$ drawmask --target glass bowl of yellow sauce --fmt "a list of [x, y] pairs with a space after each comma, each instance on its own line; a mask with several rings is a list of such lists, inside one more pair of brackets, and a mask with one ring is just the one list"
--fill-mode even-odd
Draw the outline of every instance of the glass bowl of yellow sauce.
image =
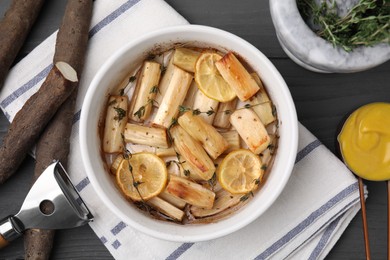
[[377, 102], [365, 105], [357, 109], [347, 118], [338, 137], [338, 141], [340, 145], [340, 150], [344, 161], [349, 168], [357, 175], [365, 179], [375, 181], [390, 180], [390, 103]]

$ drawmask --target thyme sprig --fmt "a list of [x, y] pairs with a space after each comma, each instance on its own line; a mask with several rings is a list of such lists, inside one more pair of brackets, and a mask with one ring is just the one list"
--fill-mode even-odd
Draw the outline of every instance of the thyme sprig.
[[123, 109], [119, 107], [113, 107], [117, 114], [114, 118], [115, 120], [120, 121], [125, 117], [126, 117], [126, 111]]
[[157, 101], [153, 99], [147, 99], [149, 100], [145, 103], [147, 104], [142, 105], [137, 111], [133, 113], [133, 115], [138, 117], [140, 120], [145, 114], [146, 108], [149, 104], [151, 106], [155, 103], [157, 103]]
[[191, 174], [190, 170], [186, 169], [184, 169], [183, 165], [181, 165], [187, 161], [181, 161], [180, 158], [181, 158], [180, 154], [176, 151], [175, 151], [176, 153], [177, 161], [175, 160], [171, 160], [166, 162], [166, 167], [169, 167], [172, 163], [176, 165], [180, 172], [180, 167], [182, 167], [183, 169], [183, 173], [186, 177], [190, 177], [190, 172]]
[[315, 25], [319, 26], [319, 29], [315, 31], [319, 36], [330, 42], [335, 46], [339, 46], [348, 52], [359, 46], [372, 46], [376, 44], [383, 43], [390, 44], [390, 2], [387, 0], [361, 0], [343, 17], [339, 17], [337, 13], [337, 5], [335, 0], [322, 0], [321, 4], [317, 5], [314, 0], [297, 0], [297, 6], [303, 18], [307, 21], [312, 20]]
[[123, 150], [122, 151], [122, 155], [124, 160], [127, 160], [129, 167], [129, 171], [131, 175], [133, 181], [132, 184], [133, 186], [136, 190], [138, 194], [141, 199], [142, 204], [145, 204], [145, 208], [149, 211], [145, 201], [140, 192], [138, 186], [144, 182], [138, 181], [136, 181], [135, 178], [133, 171], [133, 168], [130, 162], [131, 157], [132, 159], [132, 154], [126, 147], [126, 142], [125, 138], [123, 134], [121, 134]]
[[[179, 113], [184, 113], [188, 111], [192, 111], [193, 115], [208, 114], [206, 115], [210, 116], [216, 113], [223, 113], [227, 115], [232, 113], [237, 110], [249, 109], [255, 107], [269, 102], [270, 101], [265, 101], [256, 104], [252, 104], [246, 103], [243, 107], [235, 109], [234, 111], [230, 110], [215, 111], [214, 108], [210, 107], [210, 109], [206, 111], [201, 111], [198, 109], [192, 109], [188, 107], [181, 105], [179, 107]], [[276, 107], [275, 109], [275, 115], [276, 113]]]
[[251, 191], [245, 194], [241, 197], [240, 198], [240, 202], [243, 202], [249, 199], [251, 196], [254, 197], [254, 195], [253, 191]]

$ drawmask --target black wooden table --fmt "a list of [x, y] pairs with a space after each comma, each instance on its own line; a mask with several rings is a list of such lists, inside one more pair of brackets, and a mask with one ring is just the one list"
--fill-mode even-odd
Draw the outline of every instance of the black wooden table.
[[[223, 29], [233, 33], [247, 40], [264, 53], [273, 63], [283, 76], [289, 87], [296, 105], [299, 120], [333, 152], [335, 152], [335, 138], [339, 122], [347, 113], [360, 106], [370, 102], [379, 101], [390, 102], [390, 61], [369, 71], [351, 74], [319, 74], [308, 71], [298, 66], [288, 58], [281, 48], [277, 40], [270, 16], [268, 1], [250, 0], [243, 1], [227, 0], [167, 0], [168, 3], [187, 19], [190, 23], [207, 25]], [[51, 259], [112, 259], [111, 255], [88, 225], [74, 230], [61, 230], [57, 232]], [[367, 182], [369, 197], [367, 201], [367, 207], [372, 259], [386, 259], [387, 241], [386, 229], [387, 223], [386, 202], [386, 186], [384, 182]], [[34, 159], [27, 157], [16, 175], [0, 187], [0, 217], [17, 212], [29, 188], [34, 166]], [[47, 1], [18, 58], [21, 59], [59, 27], [66, 2], [66, 0]], [[364, 259], [364, 245], [360, 213], [354, 219], [326, 259]], [[23, 259], [23, 240], [19, 239], [0, 252], [0, 259]], [[0, 137], [7, 131], [8, 123], [5, 117], [1, 113], [0, 118]], [[3, 15], [11, 0], [0, 0], [0, 15]]]

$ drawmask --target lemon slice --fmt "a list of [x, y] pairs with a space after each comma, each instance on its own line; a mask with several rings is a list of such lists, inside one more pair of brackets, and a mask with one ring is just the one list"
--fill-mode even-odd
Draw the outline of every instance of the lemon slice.
[[229, 153], [223, 160], [219, 166], [217, 170], [217, 176], [222, 188], [233, 194], [238, 194], [251, 192], [259, 182], [263, 174], [261, 158], [248, 150], [243, 149], [239, 149]]
[[140, 153], [132, 154], [129, 159], [123, 159], [118, 168], [116, 174], [117, 182], [122, 192], [128, 197], [135, 201], [147, 200], [153, 198], [163, 191], [167, 183], [168, 175], [164, 161], [157, 156], [151, 153], [143, 152], [145, 153]]
[[215, 63], [223, 57], [217, 53], [209, 52], [203, 52], [199, 57], [196, 62], [195, 67], [195, 80], [197, 84], [199, 89], [208, 97], [215, 100], [222, 102], [226, 102], [231, 100], [235, 98], [236, 94], [230, 86], [223, 78], [217, 69]]

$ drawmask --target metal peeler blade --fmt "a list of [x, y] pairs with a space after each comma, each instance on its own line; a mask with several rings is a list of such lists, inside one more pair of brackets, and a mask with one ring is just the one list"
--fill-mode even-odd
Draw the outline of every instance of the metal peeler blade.
[[33, 228], [50, 229], [61, 229], [77, 227], [85, 224], [93, 220], [93, 216], [73, 185], [67, 173], [59, 161], [56, 161], [49, 165], [34, 184], [27, 195], [23, 204], [19, 212], [15, 215], [7, 217], [0, 221], [0, 248], [6, 246], [9, 242], [22, 235], [25, 230]]

